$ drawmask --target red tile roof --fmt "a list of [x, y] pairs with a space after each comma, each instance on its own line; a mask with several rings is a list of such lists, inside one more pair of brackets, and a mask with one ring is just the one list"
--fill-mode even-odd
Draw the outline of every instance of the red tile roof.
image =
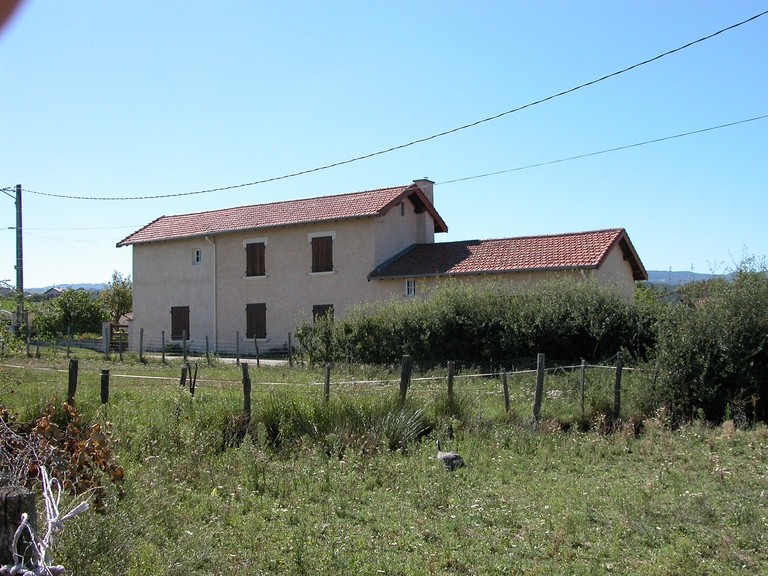
[[600, 266], [613, 246], [618, 243], [633, 270], [635, 280], [647, 279], [647, 274], [623, 228], [564, 234], [414, 245], [370, 274], [368, 278], [396, 278], [529, 271], [542, 271], [576, 269], [594, 269]]
[[419, 209], [424, 208], [431, 213], [435, 221], [435, 232], [447, 232], [447, 226], [416, 184], [344, 194], [229, 208], [197, 213], [160, 217], [117, 243], [118, 247], [128, 245], [263, 228], [353, 218], [380, 216], [405, 198], [409, 198]]

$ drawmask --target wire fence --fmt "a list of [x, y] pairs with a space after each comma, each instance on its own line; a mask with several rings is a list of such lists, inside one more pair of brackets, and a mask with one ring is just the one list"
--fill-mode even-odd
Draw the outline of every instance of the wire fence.
[[[424, 403], [459, 401], [523, 416], [528, 413], [536, 420], [547, 416], [584, 418], [597, 411], [617, 419], [622, 416], [622, 377], [636, 373], [646, 382], [656, 376], [638, 368], [624, 367], [620, 353], [611, 364], [580, 364], [547, 365], [544, 355], [540, 353], [539, 358], [481, 364], [466, 362], [415, 364], [410, 359], [407, 370], [404, 356], [402, 365], [380, 368], [328, 364], [322, 367], [296, 366], [289, 372], [278, 372], [283, 379], [269, 378], [278, 374], [273, 371], [260, 369], [248, 362], [217, 363], [213, 368], [206, 362], [181, 361], [177, 366], [179, 376], [168, 374], [175, 364], [163, 364], [165, 374], [135, 373], [106, 370], [79, 373], [77, 360], [70, 359], [68, 368], [55, 368], [26, 363], [2, 363], [0, 368], [22, 371], [27, 370], [48, 372], [56, 375], [50, 383], [64, 391], [64, 375], [67, 375], [67, 398], [74, 399], [79, 381], [87, 390], [100, 389], [102, 403], [108, 402], [109, 389], [147, 388], [152, 389], [178, 387], [189, 391], [192, 396], [201, 391], [222, 392], [234, 398], [242, 393], [244, 405], [250, 405], [250, 395], [263, 399], [269, 395], [286, 391], [326, 402], [341, 401], [350, 396], [372, 396], [403, 402], [407, 399]], [[246, 391], [245, 378], [252, 369], [257, 382], [252, 387], [249, 380]], [[288, 368], [287, 361], [270, 365]], [[630, 392], [638, 387], [630, 382]], [[516, 365], [521, 369], [505, 370]], [[630, 404], [638, 399], [630, 397]], [[536, 368], [530, 368], [533, 359]]]

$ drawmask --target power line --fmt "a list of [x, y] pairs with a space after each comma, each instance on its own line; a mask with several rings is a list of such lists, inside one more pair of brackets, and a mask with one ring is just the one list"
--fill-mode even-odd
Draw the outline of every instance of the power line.
[[[658, 138], [597, 151], [517, 167], [434, 183], [437, 186], [493, 176], [561, 163], [638, 147], [699, 134], [761, 120], [768, 118], [768, 114], [759, 116], [714, 126]], [[88, 228], [56, 229], [32, 229], [35, 230], [73, 230], [106, 229], [124, 228], [129, 226], [121, 226], [120, 227]], [[87, 198], [99, 200], [120, 200], [141, 199], [143, 198]], [[34, 192], [24, 189], [28, 192], [43, 194]], [[73, 197], [62, 196], [68, 199]]]
[[766, 10], [747, 19], [655, 56], [593, 80], [583, 83], [571, 88], [509, 110], [466, 124], [425, 137], [402, 144], [345, 160], [283, 175], [245, 183], [190, 192], [145, 196], [123, 197], [94, 197], [54, 194], [25, 189], [29, 193], [58, 198], [80, 200], [117, 201], [160, 199], [204, 194], [229, 190], [263, 184], [295, 177], [329, 169], [367, 159], [399, 150], [442, 137], [480, 125], [549, 101], [607, 80], [686, 49], [746, 24], [768, 14]]
[[608, 153], [637, 147], [703, 133], [724, 128], [768, 118], [768, 114], [760, 116], [716, 126], [659, 138], [603, 150], [539, 163], [472, 176], [441, 182], [434, 184], [441, 185], [476, 179], [539, 167]]

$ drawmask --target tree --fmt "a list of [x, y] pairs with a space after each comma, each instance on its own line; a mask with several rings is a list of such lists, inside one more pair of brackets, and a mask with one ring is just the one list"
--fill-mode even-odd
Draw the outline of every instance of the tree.
[[69, 326], [74, 334], [100, 332], [104, 315], [101, 305], [93, 295], [80, 287], [79, 289], [65, 289], [59, 296], [44, 303], [39, 311], [35, 321], [36, 327], [40, 334], [53, 334], [66, 333]]
[[101, 293], [100, 298], [101, 303], [112, 323], [117, 324], [122, 316], [132, 311], [132, 284], [129, 276], [125, 278], [118, 272], [114, 270], [111, 281]]

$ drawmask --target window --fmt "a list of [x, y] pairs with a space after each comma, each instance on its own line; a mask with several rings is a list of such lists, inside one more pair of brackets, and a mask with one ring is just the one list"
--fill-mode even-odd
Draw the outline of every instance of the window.
[[250, 242], [245, 244], [246, 256], [246, 276], [266, 276], [265, 263], [265, 242]]
[[399, 204], [400, 210], [400, 216], [405, 216], [405, 204], [406, 203], [402, 202]]
[[193, 251], [192, 260], [192, 264], [195, 265], [200, 265], [202, 262], [202, 250], [200, 249], [194, 249]]
[[246, 338], [250, 339], [254, 338], [261, 339], [266, 339], [266, 303], [254, 303], [246, 305]]
[[171, 307], [171, 339], [176, 340], [181, 340], [185, 335], [188, 340], [190, 337], [190, 324], [189, 320], [190, 314], [190, 310], [189, 306]]
[[333, 271], [333, 259], [332, 246], [333, 240], [332, 236], [317, 236], [311, 238], [312, 252], [312, 273], [323, 272], [329, 272]]
[[333, 304], [323, 304], [319, 305], [313, 305], [313, 319], [315, 322], [318, 318], [322, 318], [326, 317], [332, 320], [334, 315], [334, 308]]
[[404, 295], [408, 297], [415, 296], [416, 292], [416, 283], [415, 279], [405, 279], [405, 288]]

